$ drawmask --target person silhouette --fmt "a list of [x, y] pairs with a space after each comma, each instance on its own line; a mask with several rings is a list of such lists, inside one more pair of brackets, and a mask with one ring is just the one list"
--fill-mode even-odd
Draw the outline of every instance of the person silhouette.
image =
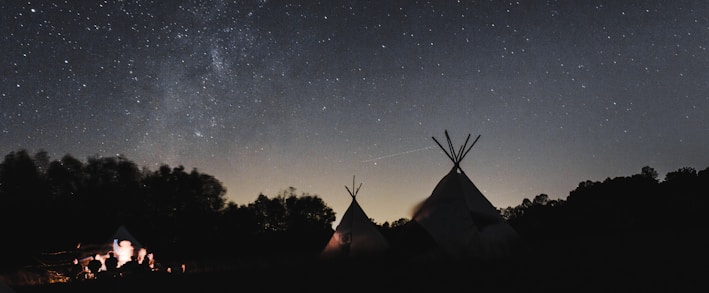
[[84, 271], [82, 264], [79, 261], [77, 257], [72, 260], [72, 264], [69, 270], [69, 273], [71, 280], [80, 280]]
[[152, 258], [152, 253], [148, 253], [147, 249], [145, 248], [140, 248], [138, 252], [138, 256], [136, 260], [138, 265], [137, 265], [136, 269], [141, 272], [149, 272], [153, 269], [152, 268], [150, 263]]
[[118, 260], [115, 256], [113, 252], [112, 251], [108, 253], [108, 257], [105, 261], [105, 264], [107, 272], [113, 277], [115, 277], [117, 272], [118, 266]]
[[138, 271], [139, 267], [136, 256], [132, 256], [129, 261], [126, 262], [121, 266], [120, 271], [123, 277], [124, 276], [129, 276], [133, 275]]
[[94, 278], [96, 278], [103, 264], [102, 263], [100, 260], [100, 255], [98, 254], [96, 254], [89, 263], [88, 266], [88, 267]]

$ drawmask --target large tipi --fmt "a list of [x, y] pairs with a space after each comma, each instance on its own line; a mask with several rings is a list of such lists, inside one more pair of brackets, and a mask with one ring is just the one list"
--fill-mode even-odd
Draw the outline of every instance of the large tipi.
[[352, 199], [348, 208], [342, 216], [341, 220], [330, 239], [320, 255], [321, 258], [326, 259], [349, 257], [372, 257], [381, 255], [389, 249], [389, 245], [386, 239], [368, 217], [357, 201], [356, 196], [362, 184], [360, 184], [355, 190], [354, 177], [352, 190], [345, 186]]
[[510, 256], [518, 240], [518, 234], [504, 219], [499, 212], [475, 185], [460, 167], [460, 163], [481, 136], [478, 136], [469, 147], [470, 134], [464, 144], [456, 151], [452, 144], [447, 131], [445, 131], [449, 149], [444, 148], [434, 136], [433, 139], [453, 163], [453, 167], [448, 174], [443, 177], [436, 186], [430, 196], [417, 206], [413, 215], [413, 221], [425, 230], [435, 244], [436, 253], [445, 257], [459, 258], [463, 257], [495, 259]]

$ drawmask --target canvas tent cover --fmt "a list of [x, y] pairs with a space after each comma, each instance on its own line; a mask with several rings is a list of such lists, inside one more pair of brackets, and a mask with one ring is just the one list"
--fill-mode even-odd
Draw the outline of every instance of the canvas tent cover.
[[321, 253], [321, 258], [360, 257], [366, 257], [375, 256], [386, 252], [389, 247], [388, 242], [371, 221], [359, 204], [356, 199], [356, 195], [360, 188], [354, 189], [354, 179], [353, 182], [353, 191], [346, 187], [352, 198], [350, 205], [343, 215], [341, 220], [327, 244]]
[[475, 185], [459, 166], [460, 162], [477, 140], [466, 149], [467, 141], [457, 152], [453, 147], [446, 131], [449, 147], [448, 151], [436, 141], [453, 162], [454, 166], [447, 175], [441, 179], [431, 194], [418, 208], [414, 214], [413, 219], [425, 229], [443, 253], [449, 256], [456, 257], [495, 258], [509, 256], [518, 238], [516, 231], [506, 222], [499, 212]]

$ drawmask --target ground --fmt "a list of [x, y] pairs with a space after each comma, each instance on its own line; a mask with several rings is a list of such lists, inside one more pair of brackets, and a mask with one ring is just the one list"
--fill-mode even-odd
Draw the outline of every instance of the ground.
[[109, 293], [116, 292], [198, 292], [202, 293], [217, 292], [375, 292], [383, 291], [396, 292], [536, 292], [551, 290], [573, 292], [699, 292], [702, 278], [701, 271], [687, 267], [681, 267], [676, 263], [656, 263], [649, 259], [645, 262], [627, 262], [598, 259], [590, 260], [572, 259], [529, 258], [522, 260], [499, 262], [444, 262], [414, 261], [398, 262], [375, 260], [358, 261], [298, 262], [241, 266], [210, 271], [188, 272], [181, 274], [159, 272], [125, 278], [105, 280], [92, 280], [73, 283], [52, 284], [12, 288], [17, 293], [75, 292]]

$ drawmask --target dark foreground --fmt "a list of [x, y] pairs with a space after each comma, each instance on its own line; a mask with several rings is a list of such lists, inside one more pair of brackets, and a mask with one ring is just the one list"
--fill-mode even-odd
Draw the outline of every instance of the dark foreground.
[[485, 262], [471, 263], [410, 261], [404, 262], [372, 261], [294, 262], [288, 264], [252, 265], [234, 268], [176, 274], [156, 272], [116, 279], [90, 280], [72, 283], [61, 283], [19, 287], [12, 287], [16, 293], [71, 292], [109, 293], [116, 292], [275, 292], [541, 292], [545, 291], [570, 292], [706, 292], [705, 277], [706, 265], [679, 260], [653, 258], [649, 256], [641, 259], [611, 260], [595, 257], [591, 259], [545, 259], [539, 258], [500, 262]]

